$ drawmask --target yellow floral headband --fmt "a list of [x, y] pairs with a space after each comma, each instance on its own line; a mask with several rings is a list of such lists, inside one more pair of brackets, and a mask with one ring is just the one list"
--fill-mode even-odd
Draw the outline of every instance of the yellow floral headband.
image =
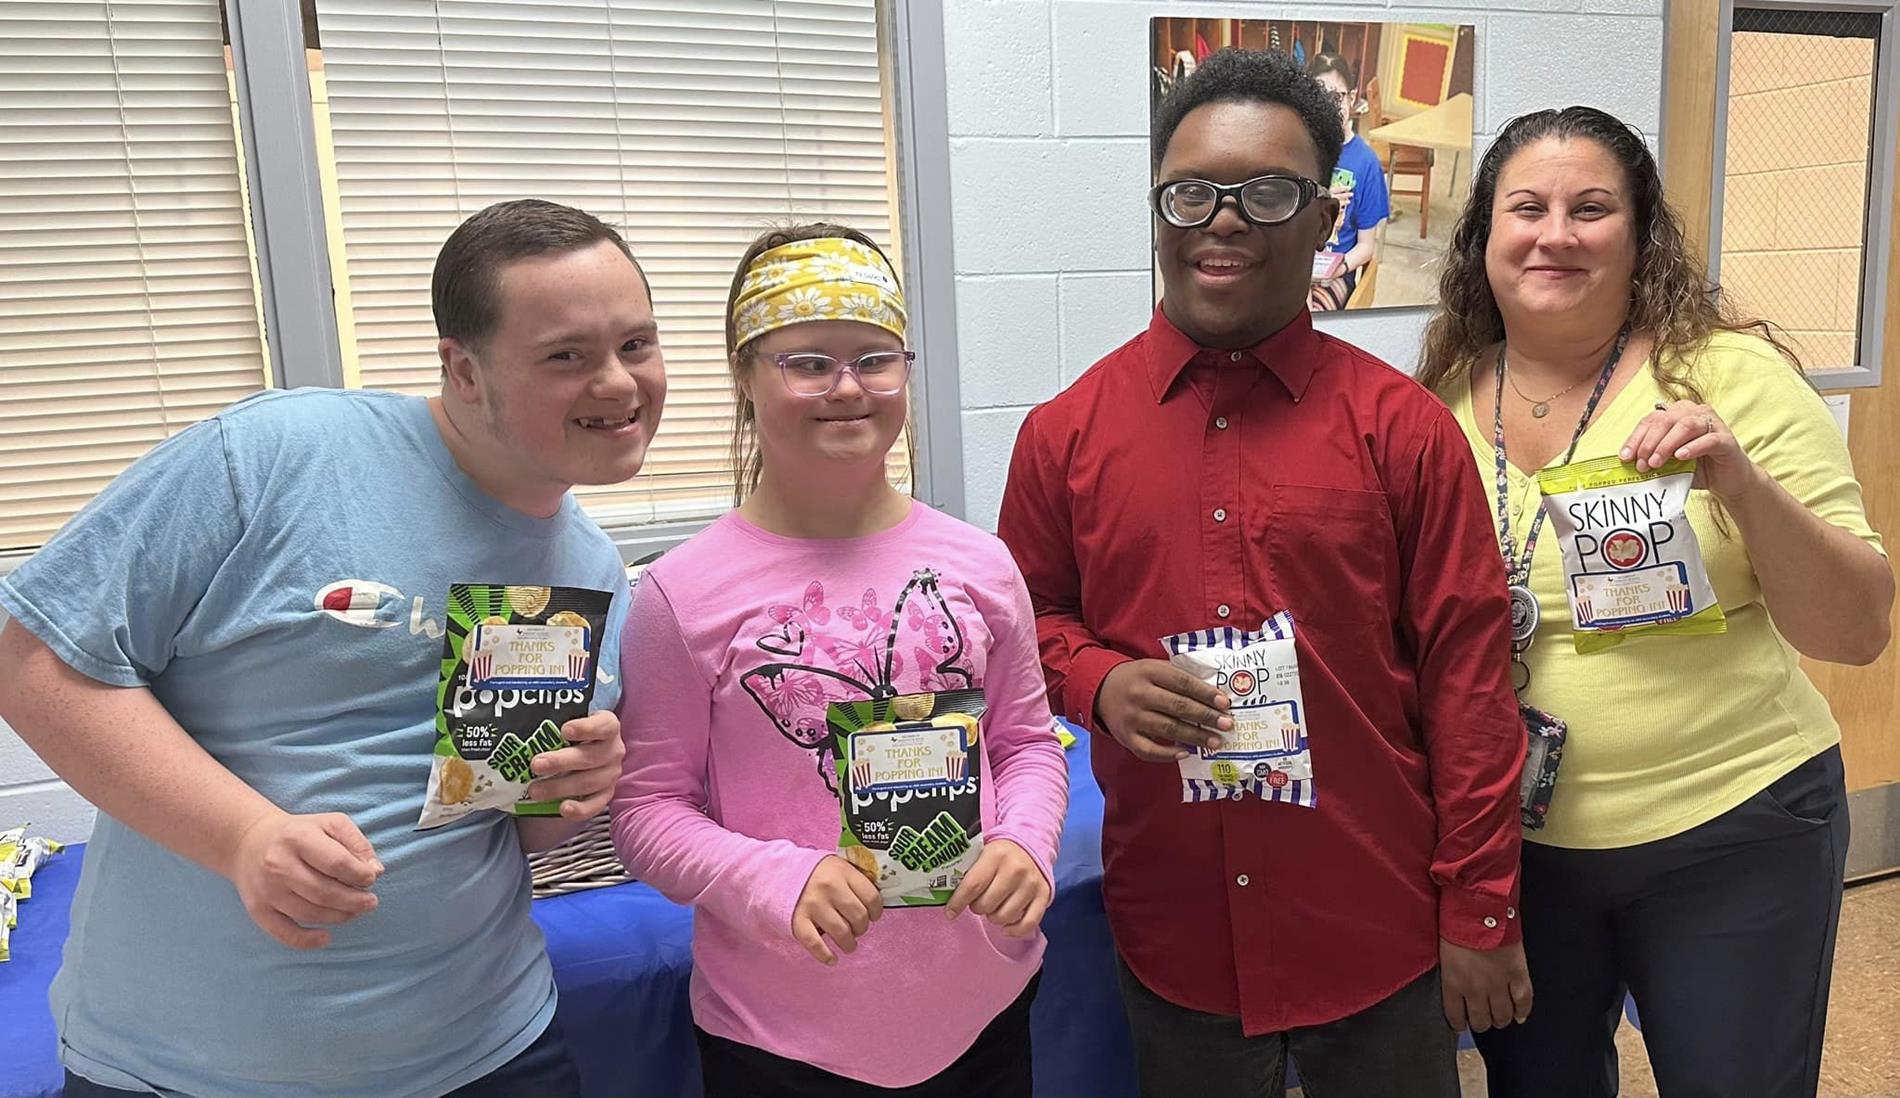
[[735, 347], [742, 347], [764, 334], [794, 324], [819, 320], [847, 320], [873, 324], [903, 339], [907, 314], [896, 276], [881, 253], [858, 242], [841, 238], [821, 238], [792, 242], [760, 253], [747, 269], [734, 305]]

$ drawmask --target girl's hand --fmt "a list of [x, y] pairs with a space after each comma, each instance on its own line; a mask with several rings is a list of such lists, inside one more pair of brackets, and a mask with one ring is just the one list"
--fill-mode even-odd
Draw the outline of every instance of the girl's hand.
[[838, 950], [848, 954], [855, 951], [857, 941], [882, 914], [882, 901], [875, 884], [849, 863], [837, 856], [828, 856], [820, 862], [809, 879], [795, 906], [791, 924], [792, 937], [817, 960], [828, 965], [836, 964], [837, 957], [824, 941], [827, 937]]
[[1034, 934], [1052, 899], [1052, 889], [1033, 859], [1015, 842], [1004, 838], [986, 843], [976, 863], [962, 881], [946, 907], [949, 917], [954, 918], [967, 908], [1002, 928], [1007, 937], [1026, 938]]

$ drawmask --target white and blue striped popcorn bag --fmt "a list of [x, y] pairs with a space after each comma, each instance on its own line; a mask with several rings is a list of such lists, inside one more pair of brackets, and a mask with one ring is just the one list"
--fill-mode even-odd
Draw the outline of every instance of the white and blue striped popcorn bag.
[[1312, 808], [1316, 803], [1304, 707], [1295, 646], [1295, 623], [1290, 613], [1282, 610], [1252, 632], [1225, 626], [1177, 634], [1160, 639], [1173, 665], [1214, 686], [1229, 698], [1234, 729], [1223, 734], [1220, 749], [1190, 748], [1190, 754], [1179, 761], [1184, 802], [1205, 802], [1256, 796], [1266, 800]]

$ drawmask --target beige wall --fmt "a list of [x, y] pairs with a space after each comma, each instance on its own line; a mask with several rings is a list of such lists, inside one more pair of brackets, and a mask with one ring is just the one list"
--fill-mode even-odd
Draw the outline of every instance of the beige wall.
[[1720, 274], [1722, 285], [1750, 313], [1773, 320], [1789, 332], [1809, 369], [1854, 366], [1860, 296], [1874, 46], [1871, 40], [1737, 32], [1732, 45]]

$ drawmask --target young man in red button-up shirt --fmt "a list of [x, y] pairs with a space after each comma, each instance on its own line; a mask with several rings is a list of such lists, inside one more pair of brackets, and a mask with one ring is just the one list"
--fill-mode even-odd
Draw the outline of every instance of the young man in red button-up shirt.
[[[1225, 52], [1211, 57], [1159, 110], [1154, 136], [1157, 253], [1165, 298], [1145, 329], [1028, 418], [1017, 442], [999, 524], [1036, 602], [1043, 662], [1056, 706], [1093, 730], [1093, 765], [1105, 793], [1104, 887], [1145, 1096], [1277, 1096], [1289, 1048], [1314, 1093], [1457, 1097], [1454, 1030], [1509, 1025], [1532, 1005], [1515, 913], [1519, 844], [1517, 789], [1525, 739], [1508, 678], [1509, 622], [1503, 568], [1469, 449], [1447, 409], [1408, 378], [1357, 349], [1314, 331], [1306, 305], [1312, 255], [1327, 241], [1338, 206], [1325, 187], [1341, 145], [1335, 105], [1283, 55]], [[1292, 611], [1316, 802], [1311, 807], [1248, 796], [1186, 803], [1176, 759], [1232, 730], [1228, 698], [1160, 658], [1162, 636], [1229, 625], [1253, 630], [1282, 609]]]

